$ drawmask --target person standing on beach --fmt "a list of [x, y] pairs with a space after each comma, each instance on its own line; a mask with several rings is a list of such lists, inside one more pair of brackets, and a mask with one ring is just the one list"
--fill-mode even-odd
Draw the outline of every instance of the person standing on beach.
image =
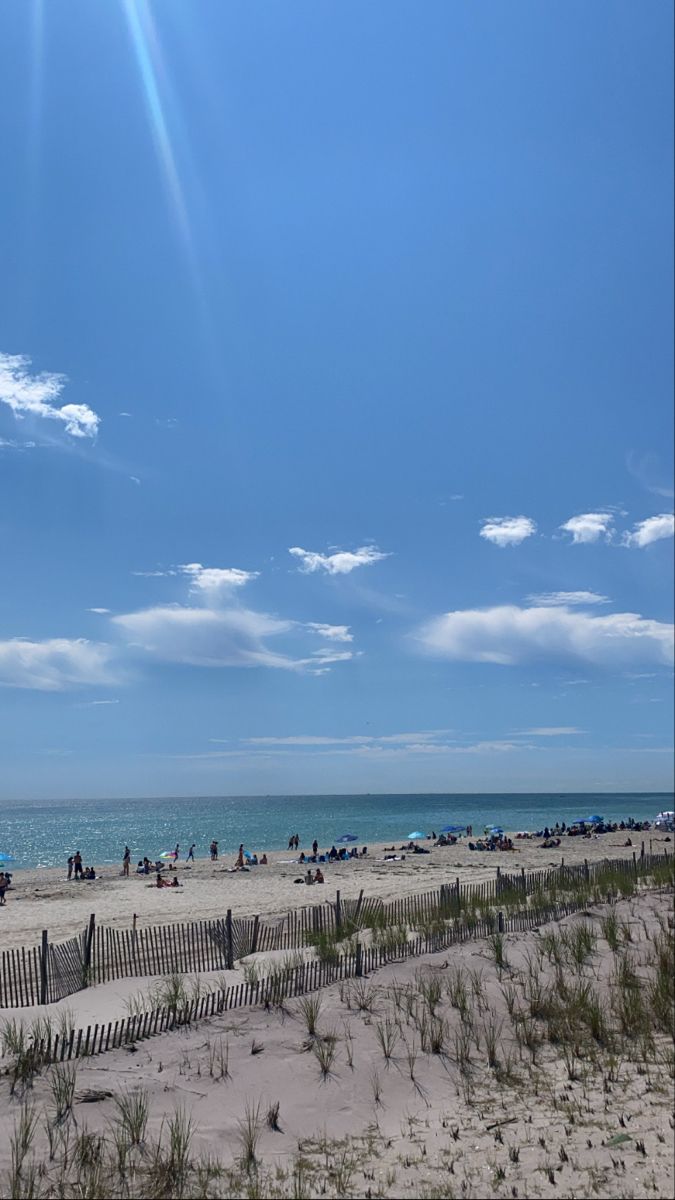
[[79, 850], [77, 850], [73, 859], [74, 873], [75, 879], [81, 879], [83, 876], [83, 867], [81, 854]]
[[129, 876], [130, 860], [130, 848], [126, 844], [123, 857], [123, 876], [127, 877]]
[[312, 851], [315, 858], [318, 852], [318, 842], [315, 838], [312, 844]]
[[68, 857], [67, 864], [67, 880], [70, 881], [72, 877], [74, 860], [72, 855]]
[[195, 860], [194, 852], [196, 844], [192, 843], [189, 849], [186, 859], [186, 863], [190, 862], [194, 862]]
[[215, 839], [211, 841], [210, 850], [211, 861], [216, 861], [218, 858], [218, 843]]
[[4, 872], [0, 872], [0, 905], [5, 905], [5, 893], [9, 882]]

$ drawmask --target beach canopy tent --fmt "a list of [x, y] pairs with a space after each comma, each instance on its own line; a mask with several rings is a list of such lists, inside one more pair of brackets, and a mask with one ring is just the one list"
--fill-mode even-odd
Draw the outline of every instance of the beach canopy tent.
[[491, 833], [499, 834], [503, 834], [504, 831], [502, 827], [494, 825], [488, 825], [485, 829]]
[[453, 825], [447, 825], [443, 827], [440, 832], [443, 833], [450, 833], [463, 832], [466, 826], [462, 825], [455, 824]]
[[583, 825], [586, 824], [594, 824], [601, 823], [604, 818], [598, 815], [593, 815], [588, 817], [577, 819], [573, 824]]
[[419, 830], [411, 832], [407, 835], [409, 839], [418, 839], [425, 838], [426, 834]]
[[[675, 825], [675, 812], [666, 810], [660, 812], [654, 820], [655, 827], [663, 827], [671, 831]], [[0, 859], [3, 857], [0, 854]]]
[[341, 843], [345, 843], [354, 842], [358, 840], [357, 835], [346, 833], [336, 840]]

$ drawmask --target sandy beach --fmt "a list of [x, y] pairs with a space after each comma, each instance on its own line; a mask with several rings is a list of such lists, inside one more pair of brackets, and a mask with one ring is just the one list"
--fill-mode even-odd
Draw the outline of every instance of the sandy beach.
[[[54, 1067], [38, 1075], [28, 1093], [38, 1122], [26, 1160], [47, 1161], [49, 1126], [54, 1156], [46, 1163], [49, 1176], [58, 1177], [67, 1143], [71, 1161], [80, 1162], [93, 1137], [105, 1169], [94, 1195], [110, 1196], [119, 1147], [104, 1150], [96, 1135], [111, 1139], [111, 1128], [121, 1115], [114, 1096], [145, 1095], [149, 1112], [140, 1145], [124, 1154], [130, 1196], [150, 1195], [150, 1174], [167, 1157], [150, 1150], [179, 1111], [190, 1125], [185, 1181], [175, 1158], [169, 1195], [415, 1197], [552, 1196], [667, 1197], [673, 1192], [671, 1093], [668, 1037], [654, 1025], [644, 1042], [636, 1030], [621, 1034], [617, 966], [624, 959], [646, 978], [673, 903], [670, 894], [646, 894], [506, 940], [506, 964], [499, 970], [488, 941], [465, 943], [445, 952], [387, 966], [367, 980], [333, 985], [317, 993], [316, 1034], [309, 1034], [301, 999], [268, 1012], [261, 1008], [226, 1013], [194, 1027], [76, 1064], [73, 1111], [55, 1116]], [[609, 1029], [598, 1042], [586, 1034], [577, 1046], [547, 1038], [545, 1020], [529, 1024], [518, 1015], [532, 985], [531, 962], [547, 988], [564, 986], [551, 963], [547, 934], [566, 932], [568, 954], [578, 927], [591, 929], [591, 947], [583, 962], [566, 962], [567, 983], [589, 983], [601, 999]], [[6, 1074], [0, 1080], [0, 1194], [6, 1194], [11, 1163], [10, 1140], [21, 1106]], [[453, 987], [461, 976], [473, 999], [464, 1015]], [[440, 1044], [434, 1049], [425, 1030], [424, 1005], [430, 1006]], [[195, 1167], [213, 1167], [208, 1190], [196, 1190]], [[617, 917], [618, 944], [607, 943], [604, 917]], [[247, 1160], [246, 1128], [252, 1121], [256, 1140]], [[88, 1002], [105, 1006], [108, 987], [98, 989]], [[80, 1179], [97, 1166], [84, 1161], [76, 1169]]]
[[[153, 878], [134, 874], [124, 879], [120, 867], [103, 867], [94, 883], [67, 881], [63, 869], [17, 870], [5, 906], [0, 909], [0, 947], [36, 945], [44, 928], [53, 943], [81, 933], [93, 912], [99, 925], [130, 927], [135, 913], [141, 925], [222, 917], [229, 907], [235, 916], [284, 913], [292, 908], [334, 899], [338, 888], [343, 898], [355, 898], [363, 888], [364, 894], [385, 899], [439, 888], [442, 883], [471, 883], [494, 877], [498, 866], [505, 872], [542, 869], [567, 864], [639, 854], [643, 837], [647, 851], [661, 852], [673, 846], [667, 835], [650, 832], [628, 834], [622, 831], [590, 838], [563, 837], [558, 849], [542, 849], [539, 840], [514, 840], [514, 852], [471, 852], [465, 838], [453, 846], [433, 848], [428, 855], [406, 854], [405, 861], [385, 862], [383, 844], [370, 846], [367, 858], [322, 866], [326, 884], [309, 887], [293, 882], [305, 873], [288, 851], [268, 851], [269, 865], [233, 873], [234, 856], [217, 860], [200, 859], [191, 867], [181, 862], [175, 871], [183, 887], [171, 891], [151, 886]], [[633, 846], [624, 846], [629, 836]]]

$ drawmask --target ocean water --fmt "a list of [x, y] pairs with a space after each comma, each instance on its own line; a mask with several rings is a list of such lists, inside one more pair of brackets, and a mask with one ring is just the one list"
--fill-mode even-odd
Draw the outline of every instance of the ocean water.
[[285, 850], [290, 835], [297, 832], [305, 849], [316, 837], [323, 849], [345, 833], [356, 834], [359, 845], [383, 841], [400, 843], [412, 830], [437, 831], [446, 824], [472, 825], [477, 834], [490, 822], [511, 830], [536, 830], [557, 820], [569, 822], [594, 814], [616, 821], [629, 817], [651, 821], [660, 810], [673, 808], [673, 793], [558, 793], [492, 794], [447, 794], [298, 796], [145, 798], [118, 800], [70, 800], [0, 801], [0, 852], [14, 856], [13, 869], [63, 865], [69, 854], [80, 848], [86, 865], [100, 866], [121, 861], [125, 843], [131, 847], [133, 862], [147, 854], [151, 859], [180, 843], [182, 856], [194, 840], [198, 857], [206, 856], [211, 838], [218, 839], [221, 854], [233, 855], [242, 841], [249, 850]]

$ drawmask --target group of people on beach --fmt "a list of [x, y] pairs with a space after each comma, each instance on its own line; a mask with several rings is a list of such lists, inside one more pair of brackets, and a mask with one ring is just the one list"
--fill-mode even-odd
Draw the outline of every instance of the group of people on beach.
[[93, 881], [97, 878], [95, 869], [91, 866], [84, 867], [81, 853], [78, 849], [74, 855], [68, 857], [67, 862], [67, 881], [72, 879], [79, 880]]
[[344, 846], [338, 850], [333, 844], [330, 850], [320, 854], [319, 851], [318, 843], [315, 839], [312, 845], [312, 855], [301, 852], [299, 857], [298, 862], [302, 864], [310, 863], [343, 862], [349, 861], [355, 859], [366, 857], [368, 852], [367, 846], [363, 846], [360, 852], [355, 848], [348, 850]]

